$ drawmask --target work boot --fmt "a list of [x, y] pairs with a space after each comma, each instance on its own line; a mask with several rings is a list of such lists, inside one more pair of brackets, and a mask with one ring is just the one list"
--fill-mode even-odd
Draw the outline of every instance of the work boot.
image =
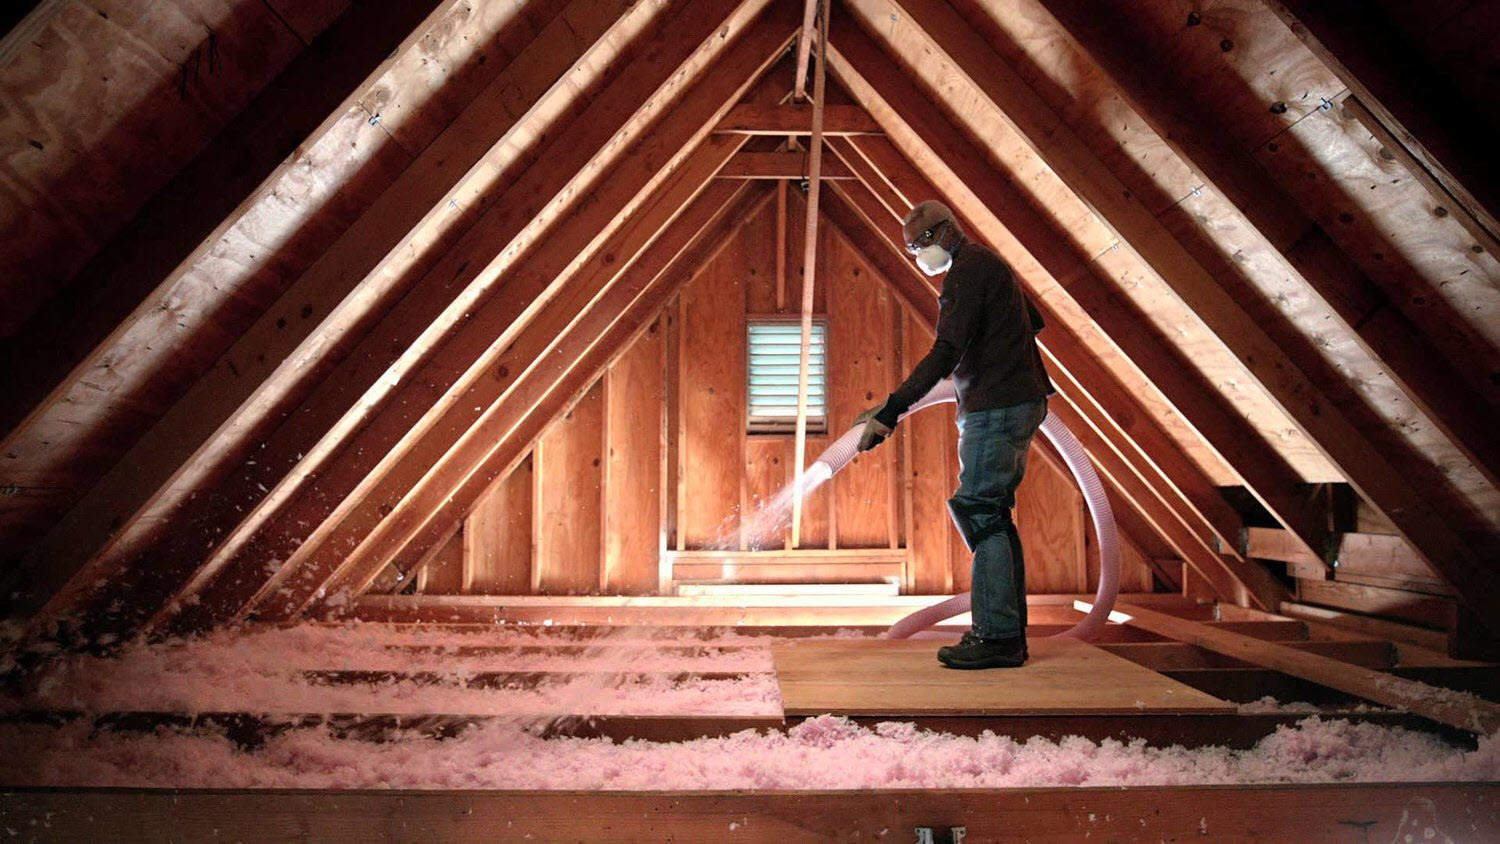
[[940, 647], [937, 653], [939, 661], [947, 667], [959, 669], [977, 669], [1021, 666], [1028, 658], [1025, 635], [1003, 638], [983, 639], [970, 633], [965, 633], [957, 645]]

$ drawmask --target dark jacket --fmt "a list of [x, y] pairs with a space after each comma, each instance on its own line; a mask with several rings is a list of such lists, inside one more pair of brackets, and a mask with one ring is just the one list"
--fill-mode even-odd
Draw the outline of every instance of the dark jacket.
[[900, 415], [946, 377], [952, 374], [959, 397], [959, 415], [1041, 399], [1055, 391], [1045, 371], [1034, 336], [1044, 326], [1040, 315], [1018, 283], [1008, 263], [982, 245], [965, 240], [957, 249], [942, 286], [936, 338], [931, 351], [918, 363], [904, 383], [893, 392], [876, 418], [893, 428]]

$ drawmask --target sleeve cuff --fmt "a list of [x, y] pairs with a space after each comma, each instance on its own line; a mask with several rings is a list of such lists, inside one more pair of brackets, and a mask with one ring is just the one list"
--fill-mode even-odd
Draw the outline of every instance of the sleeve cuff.
[[887, 400], [884, 406], [876, 414], [874, 418], [882, 424], [891, 429], [895, 428], [904, 409], [897, 407], [895, 397], [891, 396]]

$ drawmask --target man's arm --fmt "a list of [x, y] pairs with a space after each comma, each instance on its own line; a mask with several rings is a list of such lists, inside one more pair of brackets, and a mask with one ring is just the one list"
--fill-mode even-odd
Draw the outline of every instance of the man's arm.
[[964, 273], [949, 271], [940, 300], [940, 311], [935, 340], [931, 349], [915, 367], [908, 377], [890, 396], [875, 418], [888, 427], [894, 428], [901, 414], [933, 388], [940, 380], [951, 375], [978, 331], [983, 311], [984, 279], [976, 273]]

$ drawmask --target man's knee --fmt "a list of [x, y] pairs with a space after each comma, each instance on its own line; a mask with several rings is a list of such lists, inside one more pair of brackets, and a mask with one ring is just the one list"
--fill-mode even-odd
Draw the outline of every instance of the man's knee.
[[951, 517], [971, 553], [985, 540], [999, 533], [1006, 532], [1014, 533], [1014, 527], [1010, 510], [989, 504], [976, 504], [961, 498], [956, 497], [948, 499], [948, 508]]

